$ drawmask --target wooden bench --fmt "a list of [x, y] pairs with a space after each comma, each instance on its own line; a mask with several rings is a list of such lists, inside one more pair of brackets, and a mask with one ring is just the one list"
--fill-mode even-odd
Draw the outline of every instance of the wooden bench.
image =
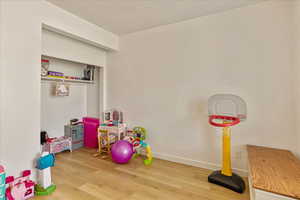
[[248, 145], [247, 148], [248, 153], [249, 169], [249, 183], [251, 200], [289, 200], [300, 199], [300, 162], [290, 151], [286, 150], [277, 149], [257, 146]]

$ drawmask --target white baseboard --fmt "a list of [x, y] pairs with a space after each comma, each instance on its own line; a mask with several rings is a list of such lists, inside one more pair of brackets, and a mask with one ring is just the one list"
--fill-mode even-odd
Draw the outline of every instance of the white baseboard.
[[255, 193], [255, 197], [252, 199], [257, 200], [297, 200], [294, 198], [289, 197], [276, 194], [271, 192], [267, 192], [262, 190], [256, 189], [254, 189]]
[[[217, 170], [221, 168], [221, 166], [217, 164], [201, 161], [181, 157], [173, 155], [164, 154], [156, 152], [153, 152], [153, 157], [160, 159], [178, 163], [184, 164], [196, 167], [208, 169], [213, 170]], [[233, 168], [233, 171], [241, 176], [246, 177], [248, 176], [248, 171], [243, 169], [241, 169]]]

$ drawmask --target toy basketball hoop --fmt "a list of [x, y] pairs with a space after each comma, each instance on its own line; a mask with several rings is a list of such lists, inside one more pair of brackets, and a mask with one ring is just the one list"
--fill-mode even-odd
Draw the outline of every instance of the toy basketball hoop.
[[[208, 101], [208, 112], [210, 117], [210, 121], [214, 121], [215, 119], [219, 119], [219, 121], [236, 121], [236, 122], [232, 125], [235, 125], [239, 123], [238, 121], [242, 121], [246, 120], [247, 115], [246, 104], [244, 100], [238, 96], [230, 94], [217, 94], [212, 96], [211, 96]], [[218, 122], [213, 126], [217, 126]], [[218, 126], [220, 127], [225, 127], [223, 126]]]
[[222, 170], [215, 171], [208, 177], [208, 181], [225, 187], [235, 191], [241, 193], [245, 190], [245, 184], [242, 178], [236, 174], [232, 173], [231, 164], [230, 142], [230, 138], [231, 132], [230, 127], [238, 124], [246, 119], [247, 113], [246, 108], [246, 104], [244, 100], [238, 96], [229, 94], [218, 94], [209, 98], [208, 103], [209, 122], [212, 126], [219, 127], [223, 127], [223, 157]]
[[[219, 127], [227, 127], [237, 125], [239, 122], [240, 124], [240, 119], [238, 117], [234, 117], [218, 115], [212, 115], [210, 116], [209, 117], [209, 123], [214, 126]], [[220, 120], [223, 122], [219, 123], [221, 122], [216, 122], [213, 120]]]

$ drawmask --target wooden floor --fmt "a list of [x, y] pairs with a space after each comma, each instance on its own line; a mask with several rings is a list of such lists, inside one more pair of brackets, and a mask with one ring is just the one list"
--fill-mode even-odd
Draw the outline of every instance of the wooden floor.
[[65, 152], [57, 155], [56, 166], [52, 169], [53, 181], [57, 186], [57, 190], [50, 196], [33, 198], [39, 200], [170, 200], [249, 200], [249, 195], [248, 188], [244, 194], [239, 194], [213, 184], [207, 183], [207, 177], [210, 172], [209, 170], [197, 168], [171, 162], [155, 159], [151, 166], [144, 166], [142, 162], [139, 158], [131, 160], [129, 164], [123, 165], [118, 165], [108, 160], [104, 160], [91, 156], [96, 150], [83, 149], [72, 152], [74, 153]]

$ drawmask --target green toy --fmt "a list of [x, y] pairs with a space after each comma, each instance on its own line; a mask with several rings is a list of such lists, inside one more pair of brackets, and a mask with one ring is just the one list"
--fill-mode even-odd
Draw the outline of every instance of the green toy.
[[146, 129], [142, 127], [134, 127], [133, 130], [134, 135], [142, 141], [146, 139], [147, 133]]
[[56, 189], [56, 185], [52, 184], [52, 185], [45, 189], [41, 186], [37, 184], [35, 186], [35, 195], [38, 196], [43, 196], [52, 194]]
[[142, 154], [138, 151], [143, 150], [145, 150], [146, 156], [145, 154], [146, 158], [144, 161], [144, 164], [147, 165], [151, 165], [153, 160], [152, 151], [150, 145], [145, 142], [144, 140], [146, 139], [147, 133], [146, 129], [142, 127], [135, 127], [134, 126], [133, 131], [135, 138], [133, 142], [134, 147], [137, 155], [138, 155]]

